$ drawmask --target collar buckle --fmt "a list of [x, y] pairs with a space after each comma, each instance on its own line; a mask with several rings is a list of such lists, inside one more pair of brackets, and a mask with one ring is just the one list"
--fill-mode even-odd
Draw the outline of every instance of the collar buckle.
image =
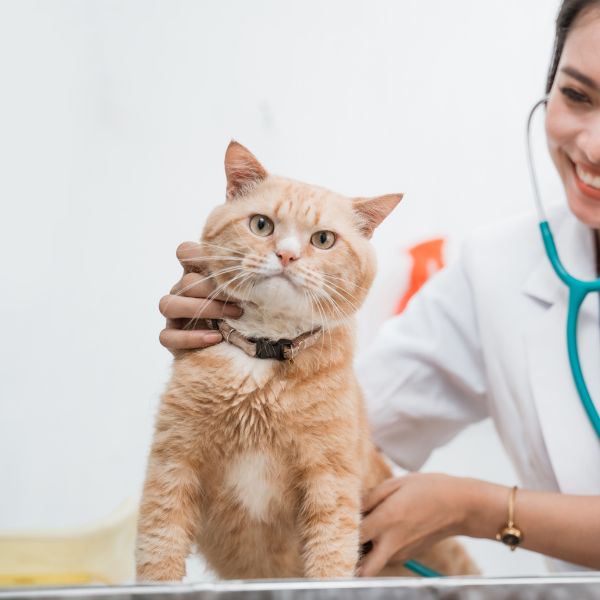
[[283, 338], [275, 341], [270, 340], [267, 338], [259, 338], [252, 341], [256, 344], [256, 358], [265, 359], [273, 359], [281, 361], [287, 360], [286, 351], [288, 355], [292, 348], [293, 341], [288, 339]]

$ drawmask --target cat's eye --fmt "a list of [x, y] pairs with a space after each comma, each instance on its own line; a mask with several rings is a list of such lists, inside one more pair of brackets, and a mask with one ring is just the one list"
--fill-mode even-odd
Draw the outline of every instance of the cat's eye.
[[320, 231], [313, 234], [311, 238], [311, 243], [316, 247], [322, 249], [328, 249], [332, 247], [336, 241], [336, 237], [334, 233], [330, 231]]
[[251, 231], [255, 234], [259, 236], [265, 237], [271, 235], [274, 230], [274, 224], [272, 220], [267, 217], [263, 215], [255, 215], [251, 217], [249, 223], [249, 227]]

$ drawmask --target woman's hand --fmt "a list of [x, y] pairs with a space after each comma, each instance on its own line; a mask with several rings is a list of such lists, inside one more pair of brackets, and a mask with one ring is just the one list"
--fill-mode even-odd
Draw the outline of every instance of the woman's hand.
[[467, 505], [471, 495], [470, 488], [476, 481], [439, 474], [413, 473], [402, 477], [387, 480], [374, 488], [363, 501], [362, 511], [366, 514], [361, 524], [360, 543], [372, 542], [372, 548], [361, 561], [358, 571], [359, 576], [369, 577], [376, 576], [388, 562], [405, 562], [437, 542], [449, 536], [465, 533], [469, 509]]
[[237, 305], [210, 299], [210, 294], [215, 290], [212, 281], [201, 274], [193, 271], [194, 267], [202, 270], [203, 264], [200, 260], [194, 264], [194, 259], [201, 255], [200, 245], [193, 242], [184, 242], [177, 249], [177, 256], [184, 269], [184, 275], [173, 287], [169, 294], [160, 299], [159, 308], [162, 315], [166, 317], [166, 327], [160, 333], [159, 337], [161, 344], [171, 351], [202, 348], [218, 343], [223, 340], [221, 334], [215, 331], [192, 328], [196, 320], [228, 317], [235, 318], [241, 316], [242, 311]]

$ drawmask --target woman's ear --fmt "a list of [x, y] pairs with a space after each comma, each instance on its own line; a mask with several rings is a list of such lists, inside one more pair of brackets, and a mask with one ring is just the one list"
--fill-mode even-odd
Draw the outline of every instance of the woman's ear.
[[233, 140], [229, 144], [225, 156], [225, 169], [227, 180], [227, 189], [226, 196], [228, 201], [242, 195], [255, 185], [259, 183], [266, 178], [267, 172], [253, 154], [246, 147]]
[[391, 194], [372, 198], [357, 198], [352, 200], [354, 210], [359, 218], [359, 227], [361, 231], [367, 238], [371, 238], [375, 229], [391, 212], [403, 198], [403, 194]]

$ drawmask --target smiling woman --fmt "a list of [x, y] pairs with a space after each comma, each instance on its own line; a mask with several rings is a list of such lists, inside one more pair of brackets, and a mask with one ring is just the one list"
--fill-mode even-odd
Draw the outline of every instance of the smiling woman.
[[[585, 224], [596, 229], [600, 228], [600, 44], [599, 36], [600, 2], [569, 2], [559, 18], [559, 31], [564, 31], [567, 26], [562, 22], [569, 18], [573, 19], [568, 36], [563, 39], [563, 48], [556, 69], [552, 70], [549, 83], [549, 100], [547, 106], [546, 129], [551, 156], [563, 182], [570, 209]], [[572, 14], [578, 5], [581, 12]]]

